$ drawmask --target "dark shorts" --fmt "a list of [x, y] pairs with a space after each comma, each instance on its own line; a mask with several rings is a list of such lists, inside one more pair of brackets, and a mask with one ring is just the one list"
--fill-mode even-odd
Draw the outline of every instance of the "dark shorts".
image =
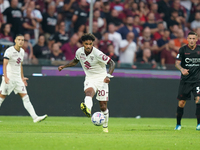
[[182, 81], [180, 81], [180, 83], [178, 93], [177, 99], [180, 100], [191, 100], [191, 92], [193, 93], [194, 97], [200, 96], [200, 82], [193, 83], [189, 83]]

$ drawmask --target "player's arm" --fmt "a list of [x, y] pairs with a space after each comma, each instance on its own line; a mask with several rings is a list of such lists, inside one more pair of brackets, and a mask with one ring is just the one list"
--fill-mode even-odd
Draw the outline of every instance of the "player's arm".
[[176, 60], [175, 63], [175, 67], [179, 70], [180, 70], [183, 75], [188, 75], [189, 74], [188, 70], [189, 72], [189, 69], [186, 69], [182, 68], [180, 64], [181, 64], [181, 61], [180, 60]]
[[3, 61], [3, 71], [5, 82], [7, 85], [9, 82], [9, 78], [7, 76], [7, 68], [6, 70], [8, 63], [9, 59], [8, 58], [4, 58]]
[[23, 83], [24, 81], [25, 86], [27, 86], [28, 85], [26, 80], [28, 80], [28, 78], [24, 77], [23, 69], [22, 62], [21, 65], [21, 76]]
[[70, 67], [72, 67], [76, 65], [79, 61], [77, 58], [75, 58], [68, 63], [64, 65], [58, 67], [59, 72], [60, 71], [65, 68]]
[[105, 79], [104, 80], [105, 83], [109, 83], [110, 82], [110, 78], [114, 77], [112, 75], [112, 74], [115, 68], [115, 63], [112, 59], [108, 62], [109, 68], [108, 73]]

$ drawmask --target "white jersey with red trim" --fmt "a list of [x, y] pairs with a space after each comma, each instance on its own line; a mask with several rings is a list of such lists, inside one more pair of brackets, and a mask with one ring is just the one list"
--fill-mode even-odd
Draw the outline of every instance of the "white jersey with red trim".
[[86, 75], [86, 79], [103, 78], [105, 78], [107, 74], [106, 66], [107, 64], [111, 59], [109, 57], [99, 50], [97, 48], [93, 47], [91, 53], [88, 55], [86, 55], [84, 51], [84, 47], [80, 47], [76, 52], [76, 59], [78, 59], [79, 60]]
[[24, 54], [24, 49], [20, 48], [20, 49], [19, 53], [14, 47], [15, 46], [12, 46], [7, 49], [6, 50], [4, 54], [4, 58], [9, 60], [7, 66], [7, 68], [6, 69], [8, 78], [12, 78], [13, 79], [18, 78], [20, 77], [21, 79], [21, 62], [23, 62]]

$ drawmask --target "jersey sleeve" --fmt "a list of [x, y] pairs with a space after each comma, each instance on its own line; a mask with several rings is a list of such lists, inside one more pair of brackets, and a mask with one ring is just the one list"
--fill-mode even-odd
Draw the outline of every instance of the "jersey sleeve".
[[96, 52], [96, 56], [97, 60], [105, 64], [108, 64], [110, 61], [112, 59], [99, 50]]
[[183, 55], [183, 48], [182, 46], [179, 50], [179, 51], [176, 57], [176, 60], [180, 60], [181, 62]]
[[11, 59], [10, 58], [11, 55], [9, 50], [6, 50], [4, 54], [4, 57], [3, 58], [7, 59]]

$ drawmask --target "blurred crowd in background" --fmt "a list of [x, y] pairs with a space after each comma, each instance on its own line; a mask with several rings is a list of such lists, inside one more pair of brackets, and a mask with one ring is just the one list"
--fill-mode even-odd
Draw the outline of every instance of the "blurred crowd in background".
[[[187, 33], [194, 30], [199, 36], [198, 44], [200, 44], [200, 0], [117, 0], [93, 0], [93, 15], [92, 32], [96, 38], [94, 46], [112, 58], [118, 65], [118, 67], [141, 68], [145, 65], [151, 68], [166, 69], [166, 65], [174, 65], [176, 56], [180, 47], [187, 44]], [[25, 42], [23, 48], [25, 51], [24, 63], [31, 64], [55, 64], [53, 65], [63, 64], [71, 60], [75, 57], [75, 53], [78, 48], [82, 46], [80, 38], [83, 34], [89, 32], [89, 24], [90, 0], [0, 0], [0, 40], [13, 42], [13, 40], [17, 34], [23, 34], [25, 38]]]

